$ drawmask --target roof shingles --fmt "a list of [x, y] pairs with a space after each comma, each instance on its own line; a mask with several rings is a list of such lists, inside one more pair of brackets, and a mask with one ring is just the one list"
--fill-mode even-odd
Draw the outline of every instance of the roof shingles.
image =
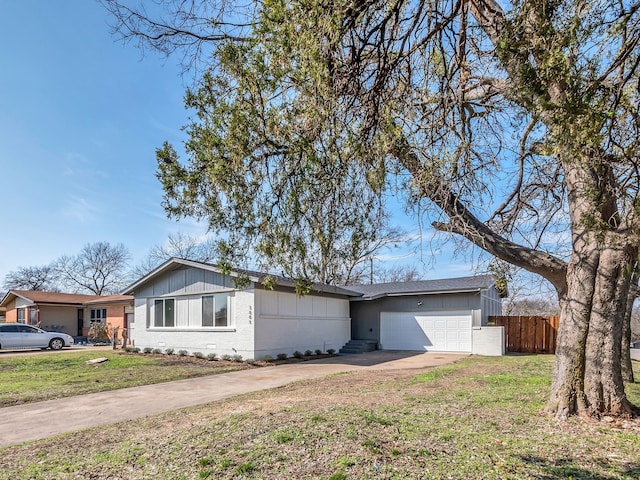
[[400, 295], [423, 294], [450, 293], [472, 291], [486, 289], [490, 288], [495, 282], [493, 276], [488, 275], [475, 276], [405, 282], [397, 282], [363, 285], [356, 285], [345, 287], [362, 295], [361, 299], [372, 299], [387, 296]]

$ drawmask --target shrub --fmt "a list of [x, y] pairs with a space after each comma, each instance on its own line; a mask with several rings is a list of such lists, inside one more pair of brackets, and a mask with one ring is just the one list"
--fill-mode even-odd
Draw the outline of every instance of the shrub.
[[173, 355], [174, 353], [174, 349], [172, 348], [166, 348], [165, 350], [165, 354], [169, 355]]
[[200, 359], [204, 359], [205, 357], [205, 355], [201, 352], [195, 352], [194, 351], [193, 356]]
[[314, 353], [310, 350], [306, 350], [304, 353], [305, 356], [312, 356], [313, 354]]
[[280, 360], [286, 360], [288, 356], [287, 355], [286, 353], [281, 353], [277, 354], [277, 359]]
[[162, 353], [161, 349], [157, 348], [154, 348], [152, 351], [153, 354], [160, 354]]
[[216, 361], [218, 358], [216, 353], [211, 353], [207, 355], [207, 360], [212, 361]]
[[177, 351], [178, 356], [186, 356], [188, 355], [188, 351], [186, 350], [178, 350], [178, 353]]
[[304, 358], [303, 357], [304, 355], [299, 351], [296, 350], [293, 354], [293, 358], [294, 357], [298, 359]]
[[272, 357], [269, 355], [264, 355], [262, 359], [265, 362], [269, 362], [273, 361], [273, 357]]
[[92, 322], [87, 336], [89, 340], [93, 342], [93, 343], [105, 341], [110, 341], [110, 334], [109, 329], [105, 321], [99, 321], [97, 322]]
[[227, 361], [231, 361], [232, 359], [231, 355], [227, 354], [225, 354], [221, 356], [222, 360]]
[[322, 350], [318, 349], [316, 349], [315, 352], [316, 355], [320, 355], [322, 354]]
[[143, 349], [143, 353], [148, 354], [152, 353], [152, 348], [150, 347], [146, 347]]
[[251, 358], [247, 359], [245, 361], [246, 364], [253, 365], [255, 363], [255, 359]]
[[135, 347], [130, 346], [126, 346], [125, 348], [125, 352], [130, 353], [134, 353], [135, 351]]
[[242, 362], [243, 360], [243, 359], [242, 355], [236, 354], [235, 353], [232, 357], [232, 361], [237, 362]]
[[328, 354], [332, 355], [337, 351], [334, 349], [328, 349], [327, 352]]

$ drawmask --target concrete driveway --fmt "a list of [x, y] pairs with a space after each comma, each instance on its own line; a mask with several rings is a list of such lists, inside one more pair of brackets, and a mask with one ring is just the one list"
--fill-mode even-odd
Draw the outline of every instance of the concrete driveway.
[[97, 393], [8, 407], [0, 409], [0, 447], [49, 437], [54, 435], [143, 417], [181, 408], [207, 403], [250, 392], [282, 386], [299, 380], [322, 377], [329, 374], [366, 369], [412, 369], [421, 370], [453, 362], [469, 355], [466, 354], [422, 353], [416, 352], [376, 351], [364, 354], [339, 356], [326, 359], [246, 370], [197, 378]]

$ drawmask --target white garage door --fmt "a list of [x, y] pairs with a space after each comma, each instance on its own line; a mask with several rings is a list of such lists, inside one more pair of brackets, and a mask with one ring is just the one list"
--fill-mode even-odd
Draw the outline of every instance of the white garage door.
[[380, 337], [381, 348], [388, 350], [412, 350], [462, 352], [472, 352], [472, 316], [470, 311], [450, 311], [448, 312], [381, 312], [380, 317], [380, 326], [381, 330]]

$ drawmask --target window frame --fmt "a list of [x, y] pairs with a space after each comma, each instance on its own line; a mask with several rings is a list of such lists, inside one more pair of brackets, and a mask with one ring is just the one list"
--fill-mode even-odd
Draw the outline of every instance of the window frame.
[[[201, 296], [201, 319], [200, 323], [203, 328], [209, 328], [226, 329], [231, 327], [230, 300], [232, 296], [232, 292], [216, 292], [207, 294]], [[221, 317], [219, 314], [222, 308], [218, 306], [218, 299], [223, 298], [225, 299], [224, 306], [225, 311], [224, 324], [222, 324]], [[209, 299], [213, 301], [210, 309], [208, 305]]]
[[94, 323], [106, 321], [107, 319], [107, 309], [105, 308], [92, 308], [94, 309], [90, 309], [90, 323]]
[[[150, 317], [149, 328], [175, 328], [177, 319], [176, 310], [176, 298], [154, 298], [149, 306], [150, 312], [154, 312]], [[167, 320], [167, 310], [169, 301], [171, 304], [171, 308], [169, 311], [172, 313], [171, 324], [167, 326], [166, 318]], [[160, 311], [162, 314], [162, 318], [161, 322], [158, 321], [158, 317], [157, 313]], [[159, 310], [157, 305], [162, 304], [162, 308]]]

